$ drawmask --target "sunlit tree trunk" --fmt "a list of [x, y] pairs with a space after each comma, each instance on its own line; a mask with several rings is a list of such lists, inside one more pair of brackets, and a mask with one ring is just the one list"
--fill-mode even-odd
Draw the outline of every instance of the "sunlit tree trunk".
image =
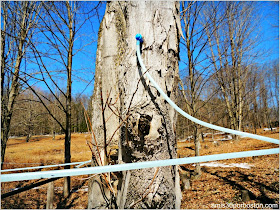
[[[3, 105], [1, 107], [1, 168], [4, 160], [7, 142], [8, 141], [11, 121], [15, 100], [19, 93], [19, 79], [21, 64], [23, 57], [25, 53], [31, 37], [30, 33], [36, 22], [38, 15], [41, 6], [35, 2], [6, 2], [2, 4], [4, 14], [3, 31], [1, 31], [1, 60], [1, 97], [2, 97], [1, 101]], [[11, 72], [8, 72], [5, 64], [7, 56], [13, 49], [15, 53], [10, 53], [16, 56], [12, 58], [10, 60], [9, 66]], [[15, 39], [14, 41], [10, 41], [12, 44], [12, 49], [5, 49], [6, 48], [10, 48], [11, 46], [7, 47], [5, 45], [5, 40], [9, 39]], [[5, 80], [5, 73], [10, 74], [11, 81], [6, 81]], [[4, 84], [8, 85], [8, 89], [3, 93]], [[10, 25], [10, 30], [6, 30], [8, 25]], [[10, 85], [7, 84], [11, 82]]]
[[[101, 150], [107, 144], [112, 147], [118, 143], [118, 163], [127, 163], [176, 158], [177, 154], [175, 135], [176, 114], [173, 108], [162, 98], [158, 92], [142, 74], [136, 55], [136, 45], [135, 34], [140, 33], [144, 36], [144, 41], [141, 47], [143, 60], [149, 72], [171, 99], [175, 100], [177, 95], [178, 77], [178, 62], [179, 44], [178, 27], [179, 9], [177, 3], [171, 2], [109, 2], [100, 27], [96, 63], [96, 76], [93, 100], [93, 129]], [[118, 190], [115, 195], [103, 189], [100, 178], [96, 178], [91, 182], [89, 192], [89, 208], [112, 208], [112, 203], [119, 208], [180, 208], [181, 193], [180, 191], [178, 170], [175, 166], [145, 169], [123, 172], [118, 179]], [[114, 106], [115, 114], [111, 117], [112, 113], [111, 109], [106, 108], [104, 112], [106, 127], [102, 118], [101, 108], [101, 94], [105, 105], [107, 95], [111, 104], [117, 101]], [[109, 145], [109, 139], [120, 124], [120, 128]], [[107, 160], [103, 158], [103, 163]]]

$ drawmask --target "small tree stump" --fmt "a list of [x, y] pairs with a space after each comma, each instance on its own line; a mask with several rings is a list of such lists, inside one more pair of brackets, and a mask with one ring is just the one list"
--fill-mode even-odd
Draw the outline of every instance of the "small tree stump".
[[191, 189], [190, 174], [188, 171], [181, 170], [180, 176], [181, 182], [181, 189], [183, 190], [187, 190]]
[[214, 141], [213, 143], [215, 147], [219, 146], [220, 145], [219, 141]]
[[249, 191], [247, 190], [241, 190], [241, 198], [243, 202], [247, 202], [247, 201], [251, 200], [249, 195]]

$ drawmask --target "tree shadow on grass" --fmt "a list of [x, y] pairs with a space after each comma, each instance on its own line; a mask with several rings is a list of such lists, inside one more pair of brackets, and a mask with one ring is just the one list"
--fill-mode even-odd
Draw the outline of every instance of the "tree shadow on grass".
[[59, 197], [61, 198], [62, 196], [62, 198], [58, 204], [57, 205], [56, 209], [69, 209], [74, 207], [74, 202], [80, 198], [78, 194], [75, 196], [74, 197], [75, 192], [76, 192], [83, 187], [87, 180], [84, 180], [80, 185], [76, 186], [74, 186], [70, 193], [68, 197], [64, 198], [63, 197], [63, 192]]
[[[42, 199], [40, 196], [38, 197], [32, 193], [30, 193], [34, 195], [34, 196], [18, 194], [2, 199], [1, 204], [1, 209], [38, 209], [42, 208]], [[39, 195], [40, 191], [38, 190], [36, 190], [37, 192]], [[30, 201], [32, 202], [27, 202]]]
[[236, 172], [240, 174], [243, 181], [249, 182], [249, 183], [258, 187], [261, 193], [261, 195], [259, 196], [257, 196], [252, 192], [240, 184], [235, 181], [229, 179], [234, 176], [231, 173], [230, 175], [225, 177], [219, 174], [219, 172], [211, 172], [204, 168], [203, 167], [202, 171], [210, 174], [219, 178], [223, 180], [234, 188], [239, 190], [239, 191], [243, 190], [247, 190], [249, 194], [250, 199], [255, 200], [265, 205], [266, 204], [278, 204], [279, 207], [279, 205], [276, 201], [276, 200], [269, 197], [267, 195], [265, 192], [265, 190], [269, 190], [273, 192], [277, 193], [279, 192], [274, 189], [273, 189], [269, 186], [265, 185], [262, 183], [256, 182], [248, 178], [250, 176], [255, 176], [253, 175], [247, 175], [241, 172], [237, 171]]
[[269, 186], [259, 182], [255, 182], [254, 180], [248, 178], [251, 176], [254, 177], [256, 176], [252, 174], [245, 174], [239, 171], [235, 171], [240, 174], [240, 175], [244, 181], [247, 181], [254, 184], [255, 185], [257, 185], [260, 190], [260, 191], [267, 190], [271, 191], [275, 193], [279, 193], [279, 182], [277, 182], [278, 184], [278, 186], [274, 185], [274, 186], [271, 185]]
[[58, 203], [56, 208], [59, 209], [69, 209], [75, 206], [73, 205], [75, 201], [80, 197], [78, 196], [70, 196], [73, 194], [72, 191], [68, 197], [64, 198]]

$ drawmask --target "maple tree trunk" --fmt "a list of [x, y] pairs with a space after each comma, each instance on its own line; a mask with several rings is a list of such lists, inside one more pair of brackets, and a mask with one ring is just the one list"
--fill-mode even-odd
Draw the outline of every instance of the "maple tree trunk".
[[[109, 149], [118, 146], [118, 163], [127, 163], [166, 159], [172, 159], [177, 157], [177, 148], [175, 136], [176, 111], [161, 97], [158, 92], [142, 74], [136, 55], [136, 45], [135, 34], [142, 33], [144, 40], [142, 47], [142, 58], [150, 74], [172, 100], [177, 99], [178, 76], [179, 36], [178, 30], [179, 16], [179, 4], [172, 2], [109, 2], [99, 30], [99, 34], [96, 61], [96, 70], [93, 101], [93, 116], [92, 120], [93, 128], [100, 150], [107, 145]], [[90, 184], [88, 208], [173, 208], [180, 208], [181, 196], [178, 171], [176, 166], [153, 168], [123, 172], [118, 179], [118, 192], [114, 195], [104, 188], [100, 177], [93, 179]], [[102, 150], [104, 163], [107, 155]], [[104, 109], [104, 117], [101, 113]]]

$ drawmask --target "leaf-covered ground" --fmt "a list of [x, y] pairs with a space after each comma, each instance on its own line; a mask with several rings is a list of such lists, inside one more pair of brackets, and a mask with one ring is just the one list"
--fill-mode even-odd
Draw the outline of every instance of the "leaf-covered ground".
[[[262, 156], [216, 161], [214, 162], [229, 165], [233, 163], [245, 163], [250, 166], [250, 169], [235, 167], [212, 167], [202, 166], [202, 174], [200, 178], [191, 180], [191, 189], [183, 191], [182, 208], [187, 209], [223, 208], [232, 208], [245, 207], [245, 209], [252, 207], [258, 208], [275, 207], [279, 204], [279, 154]], [[277, 147], [277, 145], [257, 140], [242, 138], [241, 140], [235, 141], [219, 141], [218, 145], [209, 139], [202, 143], [201, 148], [201, 155], [206, 155], [224, 153], [273, 148]], [[193, 143], [179, 143], [179, 156], [194, 156], [194, 147]], [[250, 199], [249, 201], [242, 200], [242, 192], [244, 189], [248, 192]], [[187, 171], [194, 171], [195, 167], [190, 164], [183, 167], [181, 167]], [[268, 133], [263, 135], [275, 138], [279, 138], [279, 134], [277, 133], [272, 134]], [[274, 205], [265, 205], [267, 204], [276, 204]]]
[[[214, 162], [229, 165], [233, 163], [245, 163], [250, 166], [250, 169], [237, 167], [218, 167], [202, 166], [202, 172], [201, 177], [191, 177], [191, 188], [187, 190], [182, 190], [182, 209], [234, 208], [275, 208], [279, 201], [279, 155], [273, 155], [243, 158], [233, 159]], [[7, 150], [6, 163], [5, 168], [14, 168], [30, 166], [35, 166], [39, 164], [45, 165], [56, 163], [63, 163], [63, 136], [57, 136], [56, 140], [47, 137], [33, 137], [29, 143], [26, 143], [23, 138], [9, 140]], [[63, 198], [63, 179], [55, 180], [55, 189], [54, 208], [60, 208], [87, 209], [87, 196], [88, 176], [72, 177], [72, 183], [73, 191], [68, 198]], [[205, 155], [234, 152], [274, 148], [278, 145], [256, 140], [243, 138], [237, 141], [219, 141], [219, 144], [215, 143], [210, 138], [201, 143], [201, 155]], [[47, 189], [48, 183], [39, 187], [2, 199], [1, 204], [2, 209], [32, 209], [46, 208]], [[91, 154], [85, 142], [91, 136], [87, 134], [73, 134], [72, 141], [72, 162], [83, 161], [91, 159]], [[178, 157], [194, 156], [194, 143], [186, 141], [178, 143]], [[13, 189], [22, 187], [38, 181], [24, 181], [22, 182], [1, 183], [1, 194], [7, 193]], [[195, 168], [191, 163], [180, 167], [185, 171], [188, 171], [191, 175]], [[279, 133], [271, 133], [268, 131], [260, 134], [275, 138], [279, 138]], [[242, 200], [242, 193], [245, 189], [249, 196], [249, 201]]]

